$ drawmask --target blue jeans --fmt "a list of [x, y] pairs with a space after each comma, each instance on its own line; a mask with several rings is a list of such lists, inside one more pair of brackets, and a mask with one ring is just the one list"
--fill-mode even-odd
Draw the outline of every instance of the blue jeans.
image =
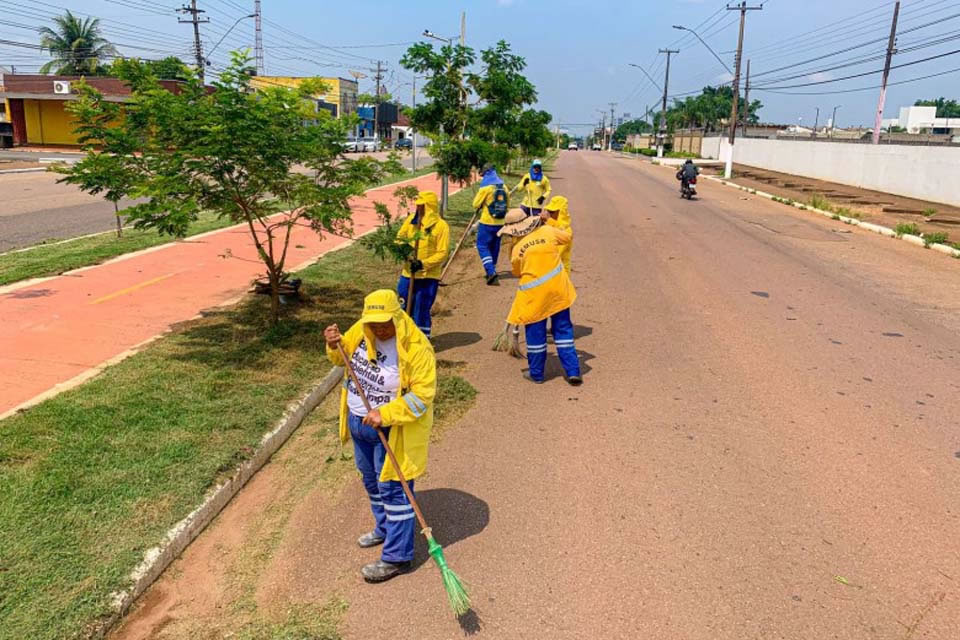
[[[429, 339], [431, 335], [432, 322], [431, 309], [437, 295], [440, 280], [433, 278], [414, 278], [413, 305], [411, 316], [415, 323]], [[406, 310], [406, 300], [409, 288], [409, 278], [402, 276], [398, 279], [397, 290], [401, 304]]]
[[[401, 483], [397, 481], [380, 482], [379, 478], [384, 462], [386, 451], [374, 428], [362, 424], [362, 418], [349, 413], [348, 424], [354, 447], [355, 463], [362, 476], [363, 483], [367, 491], [375, 523], [374, 534], [385, 539], [381, 557], [383, 561], [393, 563], [412, 561], [414, 556], [414, 541], [416, 525], [415, 513], [404, 492]], [[388, 439], [390, 428], [384, 428], [384, 434]], [[412, 492], [414, 488], [414, 481], [410, 480], [409, 485]]]
[[[569, 308], [556, 313], [550, 317], [551, 331], [560, 361], [567, 377], [580, 376], [580, 366], [574, 343], [574, 330]], [[543, 381], [547, 347], [547, 319], [538, 322], [525, 325], [525, 335], [527, 346], [527, 357], [531, 377], [535, 380]]]
[[491, 276], [495, 274], [501, 246], [501, 238], [496, 234], [502, 227], [498, 225], [490, 225], [479, 223], [477, 229], [477, 235], [476, 246], [484, 269], [487, 276]]

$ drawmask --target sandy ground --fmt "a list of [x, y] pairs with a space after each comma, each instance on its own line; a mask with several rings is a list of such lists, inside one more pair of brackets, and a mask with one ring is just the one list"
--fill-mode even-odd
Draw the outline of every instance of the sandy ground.
[[[734, 182], [743, 186], [760, 190], [780, 197], [792, 199], [798, 202], [807, 202], [816, 194], [822, 195], [835, 205], [859, 213], [862, 220], [893, 228], [899, 223], [915, 223], [925, 232], [946, 232], [951, 234], [954, 241], [960, 242], [960, 207], [909, 198], [818, 180], [744, 166], [735, 165]], [[933, 215], [928, 218], [927, 214], [932, 211]]]
[[[345, 638], [449, 639], [468, 635], [498, 639], [673, 638], [704, 640], [757, 638], [944, 639], [960, 637], [960, 394], [960, 261], [703, 181], [699, 201], [681, 201], [671, 171], [602, 154], [563, 153], [552, 177], [556, 193], [569, 196], [574, 227], [573, 276], [580, 296], [573, 311], [586, 383], [576, 390], [564, 384], [551, 346], [547, 385], [534, 386], [521, 379], [522, 362], [489, 350], [517, 284], [506, 278], [499, 287], [483, 286], [478, 262], [469, 251], [446, 291], [436, 332], [438, 358], [459, 363], [480, 393], [475, 407], [431, 449], [430, 470], [417, 487], [449, 563], [469, 582], [475, 611], [456, 621], [446, 609], [438, 573], [419, 546], [416, 572], [382, 585], [364, 585], [357, 570], [376, 553], [357, 549], [353, 539], [370, 525], [361, 487], [331, 444], [307, 429], [298, 434], [147, 595], [113, 639], [226, 637], [254, 613], [281, 621], [296, 606], [342, 599], [348, 607], [340, 628]], [[262, 525], [270, 506], [277, 505], [271, 528]]]

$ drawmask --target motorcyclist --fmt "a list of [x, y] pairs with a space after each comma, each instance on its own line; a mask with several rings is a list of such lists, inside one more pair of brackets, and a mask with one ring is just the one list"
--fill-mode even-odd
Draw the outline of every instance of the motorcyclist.
[[681, 182], [681, 191], [684, 191], [689, 185], [691, 180], [693, 180], [699, 175], [700, 171], [698, 167], [693, 163], [692, 159], [687, 159], [682, 168], [678, 171], [676, 176]]

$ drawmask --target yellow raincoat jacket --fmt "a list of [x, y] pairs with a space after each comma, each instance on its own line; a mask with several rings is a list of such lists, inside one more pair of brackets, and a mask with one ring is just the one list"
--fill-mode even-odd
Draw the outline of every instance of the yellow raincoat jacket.
[[[543, 208], [550, 197], [551, 191], [551, 187], [549, 179], [544, 172], [540, 181], [532, 180], [529, 175], [524, 176], [516, 188], [524, 190], [525, 194], [521, 204], [529, 208]], [[536, 201], [542, 196], [544, 197], [544, 204], [540, 204]]]
[[556, 220], [549, 218], [545, 224], [567, 232], [571, 237], [570, 241], [566, 244], [560, 246], [560, 257], [568, 273], [570, 273], [571, 269], [572, 238], [573, 234], [568, 207], [568, 201], [566, 197], [560, 196], [554, 196], [545, 208], [549, 212], [558, 211], [558, 216]]
[[[418, 251], [416, 258], [423, 262], [424, 269], [416, 274], [416, 278], [423, 279], [439, 279], [442, 271], [442, 267], [448, 255], [450, 236], [448, 223], [439, 216], [438, 209], [438, 199], [435, 193], [431, 191], [422, 191], [414, 202], [418, 205], [424, 204], [425, 210]], [[414, 239], [417, 229], [414, 220], [416, 212], [407, 217], [397, 234], [397, 241], [414, 246]], [[404, 263], [402, 275], [406, 277], [410, 277], [409, 265]]]
[[[368, 295], [364, 302], [364, 310], [361, 319], [342, 335], [342, 344], [348, 356], [353, 353], [362, 340], [366, 339], [367, 356], [372, 361], [376, 360], [375, 336], [366, 326], [366, 322], [382, 322], [392, 319], [395, 325], [401, 388], [396, 399], [378, 408], [385, 425], [391, 426], [388, 441], [406, 478], [413, 479], [423, 474], [426, 468], [428, 447], [433, 420], [433, 403], [436, 391], [436, 362], [433, 348], [429, 341], [400, 306], [396, 293], [390, 290], [379, 290]], [[341, 443], [346, 444], [349, 439], [346, 379], [348, 375], [345, 371], [344, 384], [341, 391], [339, 430]], [[400, 480], [388, 456], [385, 460], [379, 481]], [[334, 365], [343, 366], [344, 362], [338, 350], [332, 349], [327, 345], [327, 356]]]
[[[504, 222], [503, 219], [497, 219], [490, 215], [488, 207], [493, 203], [494, 195], [496, 189], [496, 185], [489, 185], [479, 189], [473, 200], [472, 206], [474, 210], [482, 207], [480, 218], [480, 223], [493, 226], [502, 226]], [[508, 194], [508, 210], [509, 208], [509, 192]]]
[[560, 258], [560, 247], [570, 244], [571, 234], [552, 226], [542, 226], [527, 235], [516, 240], [511, 256], [513, 274], [519, 277], [520, 283], [507, 321], [512, 324], [528, 324], [538, 322], [572, 306], [576, 298], [576, 292]]

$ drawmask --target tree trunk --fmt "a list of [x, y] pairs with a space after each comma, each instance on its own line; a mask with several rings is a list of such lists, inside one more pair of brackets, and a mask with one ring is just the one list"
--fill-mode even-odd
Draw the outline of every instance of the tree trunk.
[[114, 200], [113, 204], [115, 209], [115, 213], [117, 233], [117, 237], [120, 238], [122, 237], [122, 227], [121, 218], [119, 213], [118, 202]]
[[270, 282], [271, 294], [271, 325], [276, 325], [279, 321], [280, 308], [279, 293], [280, 275], [279, 270], [272, 268], [268, 268], [268, 277]]

